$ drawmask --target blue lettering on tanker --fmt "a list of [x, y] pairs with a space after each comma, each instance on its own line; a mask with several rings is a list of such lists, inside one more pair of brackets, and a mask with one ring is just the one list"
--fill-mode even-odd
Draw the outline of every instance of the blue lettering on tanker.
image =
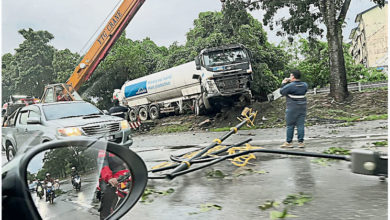
[[148, 85], [147, 88], [149, 91], [171, 85], [171, 83], [172, 75], [170, 74], [161, 78], [148, 81]]
[[141, 82], [127, 86], [126, 88], [125, 86], [125, 96], [126, 98], [136, 96], [142, 94], [147, 93], [146, 82], [147, 81], [143, 81]]

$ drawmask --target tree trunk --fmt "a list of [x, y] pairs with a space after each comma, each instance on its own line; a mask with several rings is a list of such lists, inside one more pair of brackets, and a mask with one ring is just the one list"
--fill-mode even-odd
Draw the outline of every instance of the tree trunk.
[[338, 23], [336, 19], [336, 10], [334, 5], [334, 1], [330, 0], [326, 0], [326, 8], [327, 14], [324, 16], [327, 29], [327, 35], [328, 47], [330, 66], [330, 96], [334, 98], [338, 102], [344, 101], [349, 95], [347, 86], [347, 82], [345, 64], [343, 52], [342, 37], [342, 33], [341, 24]]

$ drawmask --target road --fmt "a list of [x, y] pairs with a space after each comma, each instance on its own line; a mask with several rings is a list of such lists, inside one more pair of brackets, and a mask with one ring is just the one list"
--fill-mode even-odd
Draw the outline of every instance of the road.
[[[151, 196], [153, 200], [146, 203], [139, 202], [123, 219], [168, 219], [269, 219], [272, 211], [282, 211], [287, 208], [287, 213], [296, 217], [293, 219], [387, 219], [388, 198], [387, 193], [388, 186], [387, 181], [381, 182], [378, 177], [360, 175], [351, 173], [347, 162], [341, 161], [332, 161], [325, 164], [318, 163], [312, 158], [264, 154], [256, 153], [256, 160], [246, 167], [239, 168], [226, 161], [213, 166], [178, 177], [171, 181], [165, 180], [150, 180], [147, 188], [153, 188], [158, 191], [165, 191], [171, 188], [175, 191], [168, 195], [155, 194]], [[387, 152], [387, 147], [373, 147], [374, 142], [387, 140], [387, 121], [375, 121], [361, 122], [349, 127], [339, 127], [335, 125], [312, 126], [306, 129], [306, 151], [315, 152], [320, 152], [331, 147], [342, 147], [347, 149], [360, 148], [369, 148], [380, 151]], [[225, 133], [212, 132], [202, 133], [186, 132], [188, 133], [135, 137], [133, 148], [145, 161], [148, 168], [167, 160], [171, 154], [176, 155], [195, 149], [199, 146], [204, 146]], [[275, 149], [284, 141], [285, 129], [268, 129], [241, 131], [227, 140], [227, 144], [235, 143], [248, 138], [253, 138], [252, 145]], [[300, 193], [310, 196], [311, 200], [301, 206], [287, 206], [282, 204], [278, 207], [263, 211], [258, 208], [269, 200], [281, 202], [289, 195]], [[210, 178], [206, 176], [216, 170], [228, 176], [224, 178]], [[205, 204], [209, 204], [210, 209], [202, 208]]]
[[[171, 189], [172, 193], [152, 193], [147, 199], [146, 203], [138, 202], [131, 211], [126, 214], [123, 219], [171, 220], [176, 219], [269, 219], [274, 210], [281, 212], [286, 208], [287, 214], [294, 215], [296, 219], [387, 219], [388, 195], [388, 181], [380, 181], [378, 177], [360, 175], [351, 173], [347, 162], [341, 161], [331, 161], [320, 163], [312, 158], [307, 158], [294, 156], [263, 154], [257, 153], [255, 160], [245, 167], [238, 168], [229, 161], [225, 161], [204, 169], [178, 177], [171, 181], [167, 180], [150, 180], [147, 188], [162, 192]], [[306, 129], [306, 151], [315, 152], [320, 152], [331, 147], [342, 147], [347, 149], [360, 148], [369, 148], [387, 153], [387, 147], [373, 147], [375, 142], [387, 140], [387, 121], [382, 120], [355, 123], [353, 126], [345, 127], [330, 125], [313, 126]], [[176, 155], [206, 146], [214, 139], [222, 136], [225, 132], [186, 132], [173, 134], [135, 136], [133, 148], [145, 161], [149, 169], [154, 166], [168, 160], [170, 155]], [[60, 186], [66, 193], [56, 198], [54, 204], [48, 204], [34, 197], [44, 218], [52, 219], [60, 217], [67, 219], [98, 219], [97, 206], [93, 207], [92, 199], [95, 183], [88, 184], [88, 180], [83, 180], [82, 192], [75, 193], [68, 182]], [[284, 142], [285, 128], [240, 131], [226, 140], [224, 144], [230, 144], [239, 142], [248, 138], [253, 138], [252, 145], [273, 149], [279, 149], [279, 145]], [[300, 193], [307, 195], [310, 199], [299, 206], [281, 204], [277, 207], [271, 208], [263, 211], [258, 207], [269, 201], [281, 202], [289, 196]], [[208, 177], [217, 171], [224, 174], [224, 178]], [[2, 157], [4, 165], [5, 156], [3, 153]]]
[[97, 210], [99, 203], [93, 203], [92, 201], [94, 194], [96, 188], [97, 180], [96, 174], [91, 174], [86, 176], [82, 176], [82, 187], [80, 193], [74, 190], [69, 179], [61, 184], [60, 189], [65, 193], [56, 197], [53, 204], [45, 202], [45, 196], [41, 199], [37, 196], [35, 192], [32, 195], [33, 200], [40, 214], [43, 219], [87, 219], [99, 219], [99, 214]]

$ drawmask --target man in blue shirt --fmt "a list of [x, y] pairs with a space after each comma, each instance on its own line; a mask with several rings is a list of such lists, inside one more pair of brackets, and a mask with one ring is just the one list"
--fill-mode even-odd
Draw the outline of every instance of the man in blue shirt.
[[298, 147], [303, 148], [304, 146], [304, 126], [306, 115], [307, 101], [305, 95], [307, 91], [308, 86], [306, 82], [300, 81], [301, 77], [301, 72], [298, 70], [292, 70], [289, 78], [285, 78], [282, 82], [282, 86], [280, 90], [281, 95], [286, 96], [286, 106], [287, 104], [286, 113], [286, 124], [287, 128], [286, 137], [286, 142], [280, 147], [285, 148], [293, 148], [292, 142], [294, 133], [294, 128], [297, 127], [298, 137]]

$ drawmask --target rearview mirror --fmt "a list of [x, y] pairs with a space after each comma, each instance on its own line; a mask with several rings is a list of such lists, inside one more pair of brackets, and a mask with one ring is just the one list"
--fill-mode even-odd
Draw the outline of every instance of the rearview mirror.
[[200, 60], [198, 56], [195, 57], [196, 70], [200, 70], [201, 69]]
[[[35, 219], [44, 218], [67, 219], [80, 219], [99, 219], [100, 217], [112, 219], [119, 219], [134, 206], [144, 191], [147, 181], [147, 170], [145, 164], [139, 156], [130, 150], [114, 143], [87, 138], [78, 137], [61, 141], [53, 141], [31, 148], [27, 152], [16, 157], [3, 167], [2, 179], [3, 203], [3, 218], [10, 219]], [[77, 173], [72, 176], [72, 167], [76, 168]]]
[[193, 79], [198, 79], [199, 80], [200, 79], [200, 75], [196, 74], [193, 74], [192, 80]]
[[109, 115], [109, 112], [107, 110], [103, 110], [103, 112], [105, 115]]
[[32, 117], [27, 119], [27, 124], [41, 124], [40, 118], [36, 117]]

